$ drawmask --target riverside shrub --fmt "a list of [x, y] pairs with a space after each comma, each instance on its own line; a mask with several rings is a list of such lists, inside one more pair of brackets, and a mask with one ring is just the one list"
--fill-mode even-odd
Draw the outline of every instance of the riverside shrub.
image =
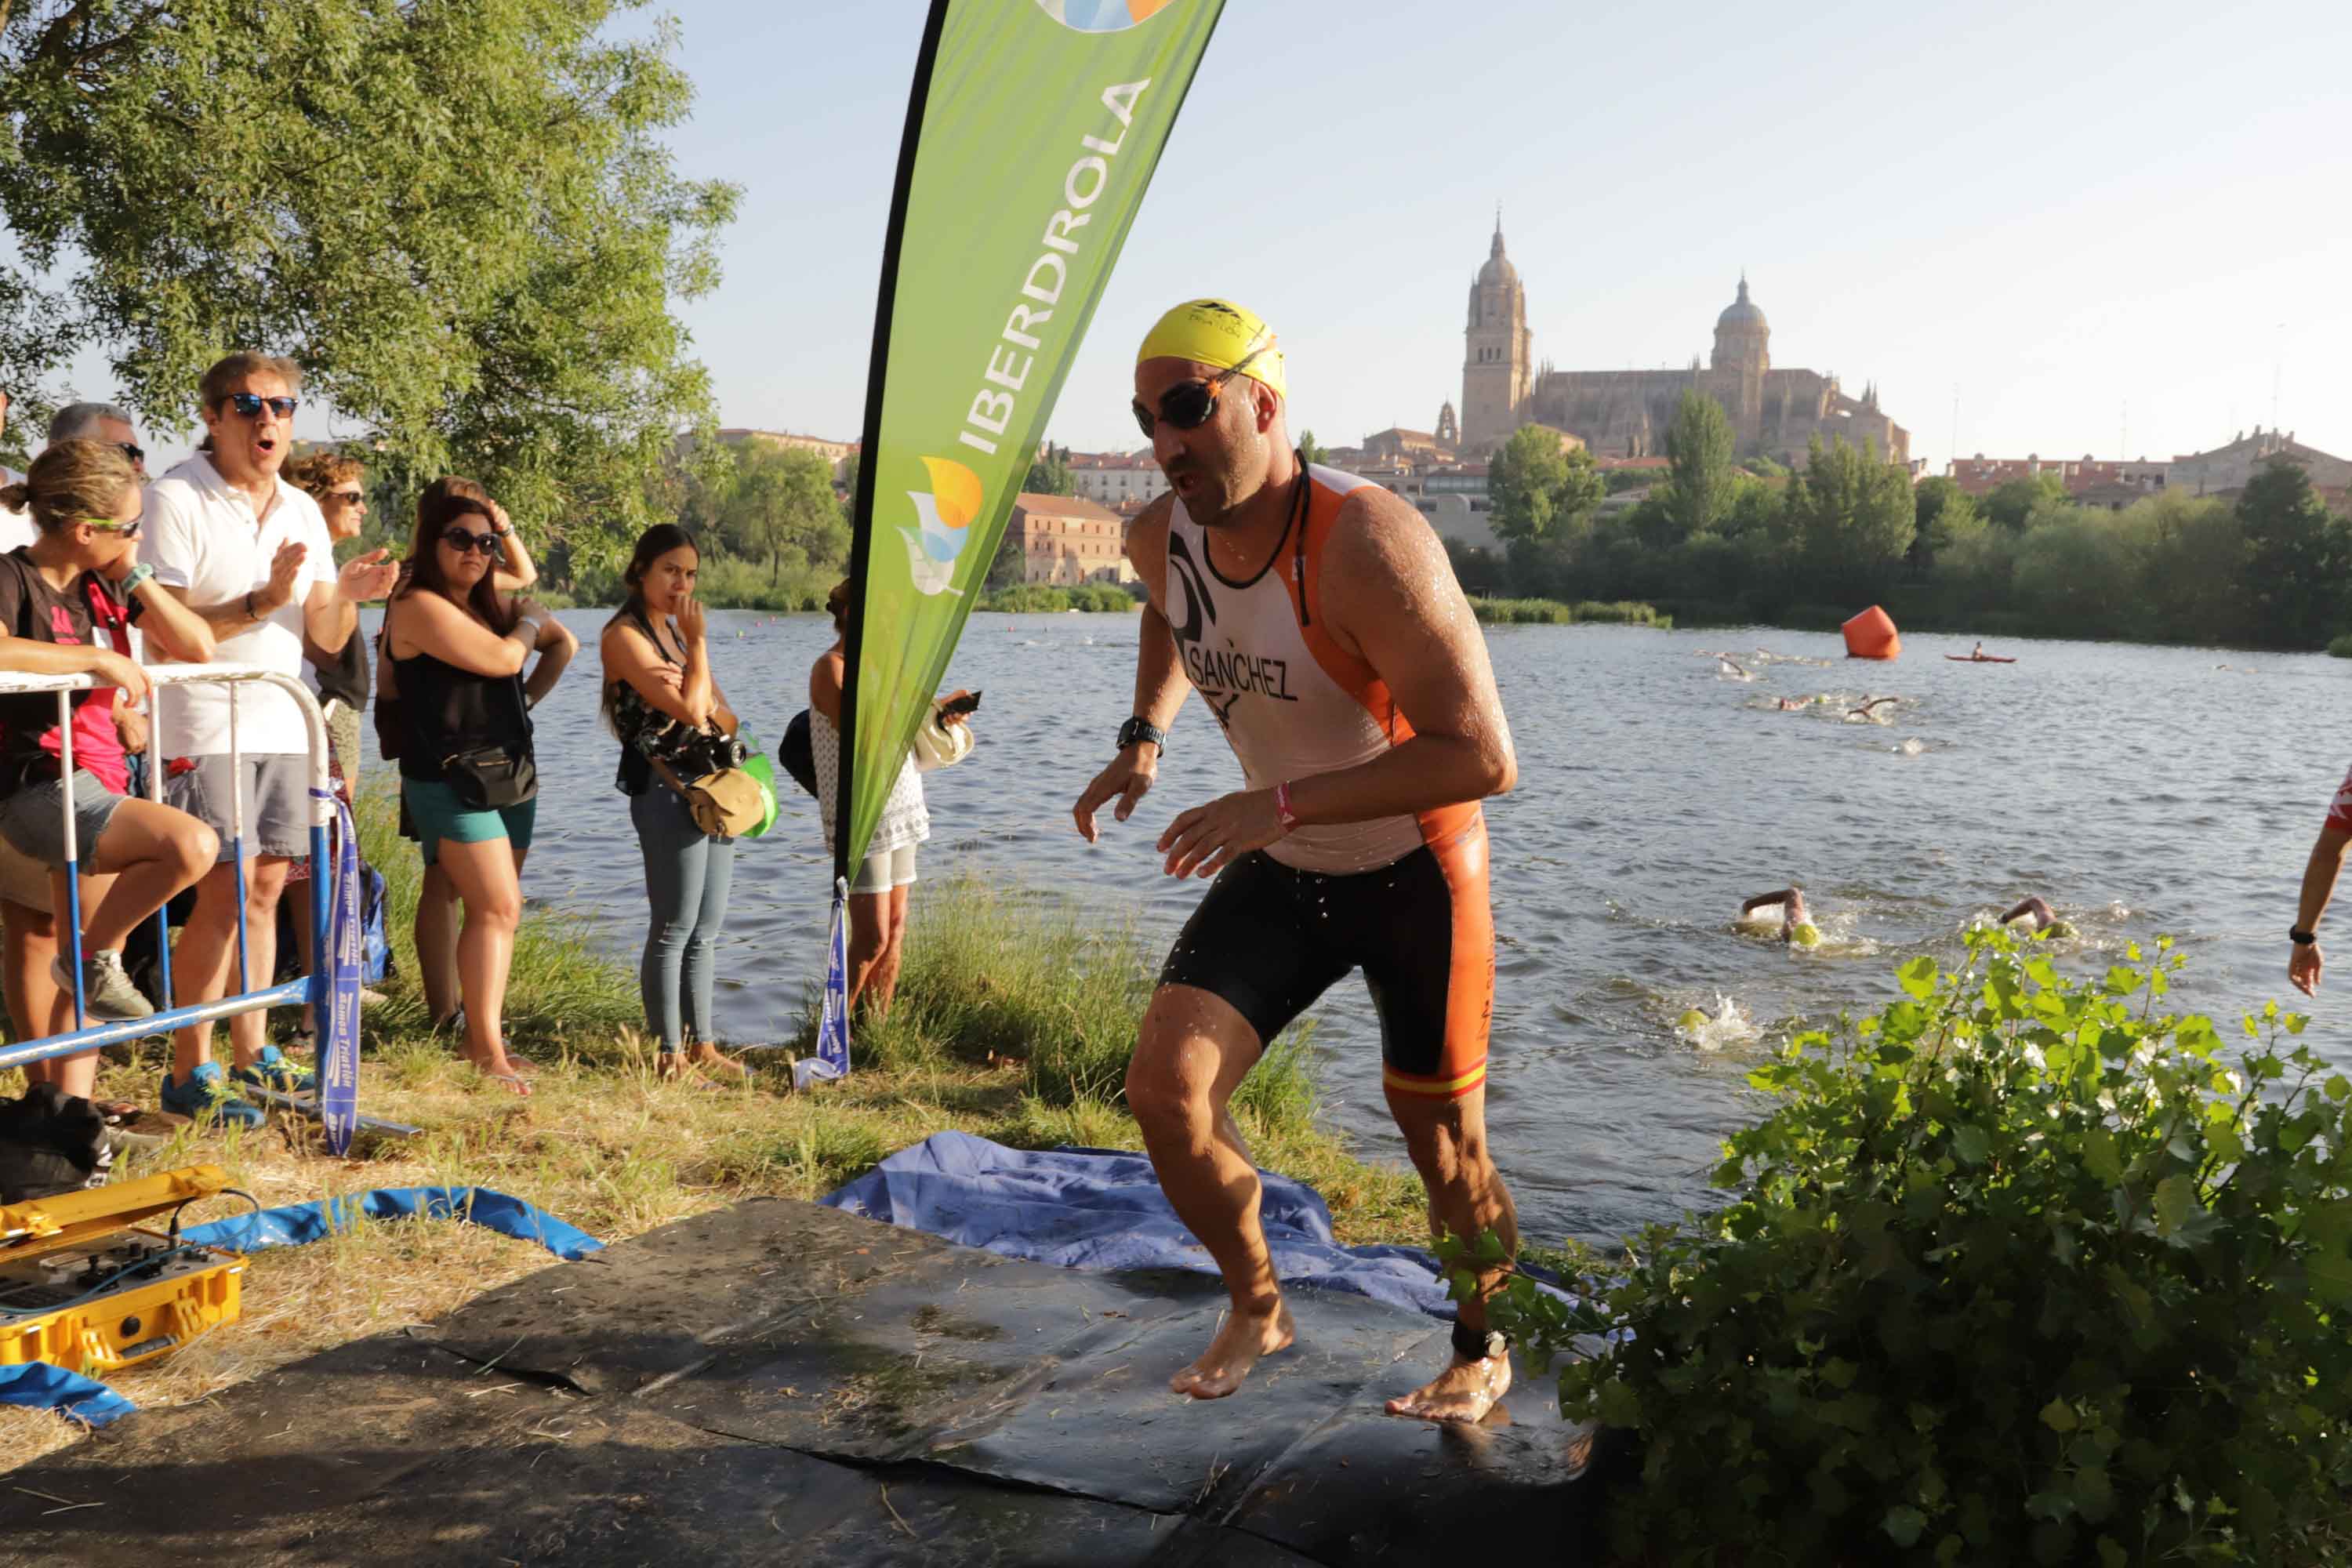
[[1517, 1279], [1498, 1304], [1499, 1323], [1538, 1356], [1599, 1329], [1612, 1349], [1560, 1373], [1561, 1411], [1630, 1433], [1639, 1455], [1608, 1507], [1619, 1549], [1671, 1563], [2347, 1563], [2347, 1403], [2352, 1403], [2352, 1084], [2295, 1042], [2306, 1021], [2271, 1004], [2242, 1021], [2251, 1044], [2230, 1063], [2211, 1021], [2162, 1010], [2179, 957], [2166, 942], [2088, 982], [2063, 977], [2032, 945], [1983, 931], [1956, 972], [1923, 955], [1895, 972], [1906, 996], [1875, 1015], [1799, 1037], [1750, 1079], [1778, 1105], [1729, 1141], [1714, 1181], [1740, 1194], [1722, 1210], [1645, 1233], [1596, 1303], [1573, 1310]]

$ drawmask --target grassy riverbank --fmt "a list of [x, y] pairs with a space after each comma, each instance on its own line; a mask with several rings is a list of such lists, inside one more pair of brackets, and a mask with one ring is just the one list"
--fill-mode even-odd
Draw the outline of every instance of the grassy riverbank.
[[1064, 587], [1024, 583], [988, 592], [974, 606], [977, 611], [1024, 614], [1061, 613], [1076, 610], [1089, 613], [1124, 613], [1140, 610], [1143, 601], [1121, 585], [1097, 584]]
[[[1029, 1148], [1068, 1142], [1139, 1149], [1139, 1131], [1118, 1100], [1124, 1066], [1157, 957], [1121, 924], [971, 881], [922, 886], [897, 1013], [856, 1041], [858, 1069], [847, 1082], [791, 1096], [785, 1051], [761, 1053], [750, 1089], [702, 1089], [663, 1083], [641, 1033], [634, 970], [595, 951], [577, 920], [539, 905], [527, 910], [510, 992], [509, 1031], [519, 1052], [541, 1065], [537, 1094], [520, 1100], [487, 1085], [428, 1034], [406, 935], [418, 878], [415, 850], [394, 837], [391, 795], [373, 791], [362, 802], [362, 843], [390, 881], [401, 976], [385, 987], [392, 1000], [369, 1012], [361, 1100], [365, 1111], [426, 1129], [413, 1142], [362, 1140], [345, 1161], [328, 1157], [300, 1125], [204, 1135], [190, 1130], [131, 1161], [128, 1174], [214, 1161], [268, 1206], [387, 1186], [470, 1183], [513, 1194], [609, 1241], [759, 1194], [813, 1199], [924, 1135], [950, 1127]], [[433, 1320], [483, 1291], [550, 1264], [543, 1250], [453, 1222], [375, 1224], [322, 1244], [256, 1255], [246, 1274], [244, 1319], [175, 1354], [121, 1373], [114, 1384], [143, 1407], [186, 1403], [334, 1343]], [[1409, 1172], [1357, 1161], [1315, 1119], [1316, 1094], [1299, 1043], [1286, 1039], [1243, 1085], [1235, 1113], [1260, 1163], [1308, 1181], [1328, 1199], [1340, 1239], [1426, 1241], [1423, 1194]], [[0, 1405], [0, 1469], [76, 1440], [77, 1430], [53, 1416]], [[154, 1041], [104, 1071], [101, 1091], [152, 1106], [168, 1054]], [[817, 960], [815, 954], [778, 954], [781, 984], [798, 987]], [[190, 1223], [243, 1210], [226, 1199], [189, 1212]], [[14, 1073], [0, 1075], [0, 1096], [22, 1091]]]
[[1468, 601], [1478, 621], [1489, 624], [1622, 624], [1672, 629], [1674, 619], [1647, 604], [1631, 601], [1601, 602], [1597, 601], [1569, 602], [1539, 598], [1496, 598], [1473, 595]]

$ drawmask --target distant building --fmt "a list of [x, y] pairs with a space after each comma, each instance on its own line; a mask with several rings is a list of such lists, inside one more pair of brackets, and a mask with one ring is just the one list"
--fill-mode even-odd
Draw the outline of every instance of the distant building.
[[1580, 435], [1596, 456], [1634, 457], [1662, 454], [1682, 395], [1691, 391], [1711, 397], [1725, 409], [1740, 455], [1768, 455], [1790, 465], [1801, 465], [1812, 437], [1874, 447], [1888, 462], [1909, 466], [1909, 433], [1882, 412], [1874, 385], [1858, 399], [1844, 395], [1835, 375], [1806, 369], [1774, 369], [1769, 356], [1769, 327], [1741, 277], [1736, 299], [1717, 318], [1711, 360], [1704, 369], [1696, 356], [1685, 370], [1560, 372], [1534, 362], [1523, 284], [1507, 255], [1498, 219], [1487, 259], [1474, 279], [1469, 294], [1463, 379], [1460, 448], [1468, 455], [1488, 454], [1524, 424], [1540, 423]]
[[2168, 461], [2148, 459], [2044, 458], [2034, 453], [2021, 458], [1991, 458], [1980, 453], [1948, 462], [1945, 474], [1968, 493], [1980, 497], [2015, 479], [2050, 476], [2061, 481], [2069, 499], [2082, 505], [2116, 510], [2149, 496], [2167, 493], [2232, 500], [2267, 462], [2282, 456], [2305, 468], [2315, 488], [2330, 505], [2341, 508], [2352, 493], [2352, 462], [2300, 443], [2293, 434], [2257, 428], [2205, 452], [2177, 455]]
[[1166, 477], [1150, 450], [1129, 453], [1070, 453], [1067, 457], [1074, 489], [1077, 494], [1112, 508], [1130, 500], [1147, 502], [1168, 490]]
[[2085, 454], [2082, 458], [2042, 458], [2032, 453], [2022, 458], [1990, 458], [1979, 453], [1969, 458], [1954, 458], [1947, 465], [1946, 476], [1971, 496], [1983, 496], [2012, 480], [2051, 476], [2059, 479], [2070, 497], [2090, 504], [2111, 505], [2124, 490], [2134, 500], [2166, 489], [2168, 464], [2141, 460], [2101, 460]]
[[1364, 437], [1360, 449], [1370, 457], [1421, 461], [1450, 460], [1455, 456], [1453, 444], [1442, 442], [1434, 433], [1391, 427]]
[[1137, 579], [1125, 556], [1125, 531], [1131, 520], [1086, 497], [1061, 497], [1023, 492], [1016, 497], [1007, 532], [1017, 543], [1024, 563], [1023, 582], [1064, 586], [1091, 583], [1129, 584]]
[[2231, 443], [2207, 451], [2176, 456], [2168, 467], [2166, 484], [2169, 490], [2188, 495], [2233, 498], [2267, 462], [2283, 457], [2305, 468], [2313, 484], [2332, 505], [2342, 506], [2352, 489], [2352, 462], [2300, 443], [2293, 432], [2264, 431], [2258, 426], [2250, 434], [2241, 434]]
[[[716, 434], [719, 443], [733, 448], [756, 444], [775, 448], [806, 450], [823, 458], [830, 467], [836, 484], [846, 478], [850, 464], [859, 449], [859, 443], [786, 432], [741, 427], [720, 428]], [[680, 448], [691, 447], [691, 437], [681, 438]]]

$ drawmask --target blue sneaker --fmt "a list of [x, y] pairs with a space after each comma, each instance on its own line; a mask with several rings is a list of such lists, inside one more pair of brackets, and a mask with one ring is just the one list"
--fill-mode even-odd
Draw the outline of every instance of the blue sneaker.
[[262, 1110], [242, 1098], [215, 1062], [201, 1063], [184, 1082], [176, 1080], [167, 1074], [160, 1094], [164, 1110], [185, 1116], [201, 1124], [208, 1122], [251, 1127], [262, 1125], [266, 1119]]
[[316, 1087], [315, 1073], [285, 1056], [276, 1046], [266, 1046], [252, 1067], [236, 1068], [232, 1077], [236, 1083], [289, 1094], [312, 1093]]

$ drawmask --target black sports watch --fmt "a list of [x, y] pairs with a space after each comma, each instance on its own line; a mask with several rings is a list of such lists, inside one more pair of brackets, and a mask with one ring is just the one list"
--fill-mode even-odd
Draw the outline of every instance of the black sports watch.
[[2314, 945], [2317, 940], [2315, 931], [2299, 927], [2292, 927], [2288, 933], [2291, 942], [2297, 945]]
[[1471, 1330], [1457, 1319], [1452, 1330], [1452, 1346], [1458, 1357], [1471, 1361], [1499, 1358], [1507, 1354], [1508, 1342], [1502, 1333], [1490, 1330], [1482, 1333]]
[[1136, 744], [1147, 742], [1155, 745], [1164, 754], [1166, 747], [1166, 733], [1144, 717], [1139, 715], [1129, 718], [1118, 731], [1117, 749], [1122, 751]]

